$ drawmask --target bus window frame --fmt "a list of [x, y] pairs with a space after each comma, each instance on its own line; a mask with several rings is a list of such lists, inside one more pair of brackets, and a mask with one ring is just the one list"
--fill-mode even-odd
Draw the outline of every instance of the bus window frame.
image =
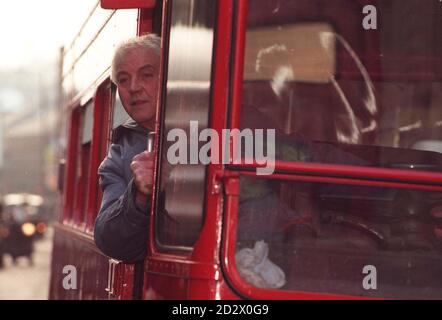
[[[390, 179], [401, 181], [409, 181], [412, 176], [412, 181], [432, 181], [438, 183], [442, 183], [442, 173], [438, 173], [429, 171], [413, 171], [397, 169], [371, 168], [360, 166], [343, 165], [339, 164], [334, 165], [316, 162], [312, 163], [278, 160], [275, 163], [275, 172], [289, 170], [293, 172], [302, 171], [313, 174], [325, 171], [338, 176], [342, 176], [346, 168], [351, 168], [351, 174], [359, 176], [364, 176], [368, 170], [370, 178], [375, 178], [379, 176], [386, 176]], [[245, 51], [245, 39], [247, 27], [248, 0], [239, 1], [237, 8], [238, 12], [237, 16], [236, 25], [237, 26], [233, 48], [233, 56], [234, 61], [231, 68], [232, 76], [231, 88], [232, 96], [229, 108], [230, 115], [229, 119], [230, 123], [230, 129], [240, 129], [240, 118], [244, 75]], [[225, 165], [227, 169], [237, 167], [245, 167], [245, 164], [237, 165], [233, 166], [232, 159], [230, 159], [230, 164]], [[255, 163], [251, 165], [247, 165], [248, 169], [260, 167]], [[339, 68], [339, 57], [337, 60], [337, 68]], [[339, 70], [336, 76], [340, 76]], [[330, 21], [330, 26], [334, 26]], [[433, 178], [428, 178], [430, 174]], [[338, 57], [339, 53], [335, 54]], [[370, 60], [368, 61], [373, 64]]]
[[[161, 91], [159, 97], [157, 108], [156, 127], [154, 131], [160, 133], [155, 136], [156, 141], [154, 148], [156, 155], [156, 160], [154, 172], [154, 179], [155, 183], [153, 189], [153, 205], [151, 209], [152, 222], [150, 227], [149, 238], [149, 251], [154, 255], [165, 257], [171, 257], [186, 260], [190, 257], [194, 249], [198, 244], [202, 232], [205, 226], [208, 207], [207, 197], [209, 192], [207, 187], [209, 179], [208, 172], [209, 163], [205, 169], [204, 194], [202, 207], [202, 222], [198, 238], [193, 246], [168, 245], [164, 245], [158, 242], [156, 223], [157, 223], [159, 191], [156, 187], [160, 185], [161, 177], [161, 162], [162, 139], [164, 132], [164, 128], [165, 114], [164, 110], [166, 102], [168, 80], [167, 75], [169, 64], [170, 34], [172, 26], [171, 21], [173, 0], [164, 1], [163, 8], [163, 15], [162, 44], [161, 55], [162, 59], [160, 69], [160, 75]], [[213, 24], [213, 37], [210, 81], [208, 115], [208, 127], [210, 128], [212, 124], [212, 115], [213, 99], [215, 84], [214, 67], [215, 69], [216, 59], [215, 55], [217, 43], [217, 33], [218, 25], [217, 20]], [[221, 1], [215, 0], [211, 0], [215, 2], [214, 15], [216, 20], [219, 8]]]
[[[97, 88], [93, 96], [84, 103], [78, 103], [70, 110], [70, 119], [67, 164], [65, 170], [66, 181], [65, 179], [64, 201], [62, 223], [73, 227], [89, 234], [93, 234], [94, 223], [101, 204], [102, 193], [99, 185], [98, 168], [101, 162], [104, 158], [108, 150], [110, 138], [110, 127], [112, 95], [111, 81], [107, 76]], [[82, 142], [82, 131], [84, 128], [86, 112], [87, 107], [92, 107], [92, 117], [91, 140], [86, 143]], [[88, 159], [84, 159], [83, 148], [85, 147], [89, 148]], [[86, 190], [83, 195], [79, 195], [79, 190]], [[86, 169], [87, 176], [83, 176], [83, 171]], [[91, 181], [96, 181], [96, 183], [91, 183]]]
[[112, 115], [113, 98], [112, 95], [112, 87], [110, 79], [106, 78], [98, 87], [94, 99], [94, 110], [93, 114], [94, 118], [93, 125], [91, 147], [90, 168], [88, 180], [96, 183], [88, 183], [88, 194], [86, 206], [86, 232], [92, 234], [94, 226], [95, 219], [98, 214], [101, 205], [102, 193], [99, 183], [98, 168], [101, 162], [105, 158], [109, 145], [110, 123]]
[[[415, 189], [435, 191], [442, 191], [442, 174], [426, 171], [413, 171], [397, 169], [374, 168], [348, 165], [281, 161], [275, 161], [275, 173], [265, 176], [256, 176], [256, 170], [259, 166], [256, 162], [251, 164], [233, 164], [230, 158], [230, 164], [226, 164], [224, 171], [219, 173], [219, 179], [223, 182], [224, 188], [223, 251], [221, 259], [223, 269], [227, 281], [239, 296], [243, 298], [266, 299], [356, 299], [370, 300], [379, 298], [326, 293], [299, 291], [289, 291], [259, 288], [249, 284], [240, 276], [235, 260], [236, 246], [237, 218], [239, 203], [239, 179], [241, 175], [270, 180], [281, 179], [289, 181], [322, 182], [359, 185], [386, 186], [410, 189]], [[230, 84], [231, 96], [228, 107], [229, 114], [228, 119], [230, 129], [240, 129], [240, 118], [242, 99], [245, 50], [245, 37], [247, 29], [248, 0], [237, 2], [234, 22], [236, 29], [232, 46], [232, 54], [233, 60], [230, 67], [232, 75]], [[377, 70], [373, 65], [373, 61], [369, 60], [371, 70]]]
[[[345, 178], [337, 178], [306, 175], [280, 174], [273, 174], [269, 176], [257, 176], [254, 172], [241, 170], [242, 171], [231, 171], [223, 177], [226, 191], [225, 200], [225, 220], [226, 225], [224, 229], [225, 249], [224, 266], [226, 271], [226, 275], [234, 287], [243, 298], [266, 299], [354, 299], [356, 296], [341, 294], [335, 294], [303, 291], [287, 290], [265, 289], [256, 287], [249, 284], [241, 277], [235, 263], [236, 245], [238, 221], [237, 216], [239, 208], [239, 180], [241, 176], [274, 181], [303, 182], [315, 182], [332, 184], [395, 188], [415, 190], [436, 191], [442, 192], [442, 186], [435, 186], [395, 182], [387, 182]], [[379, 298], [358, 296], [358, 299], [370, 300]]]
[[[90, 183], [91, 157], [93, 150], [92, 140], [93, 136], [94, 119], [92, 119], [91, 136], [91, 140], [83, 141], [83, 134], [85, 129], [86, 119], [88, 108], [92, 108], [91, 112], [91, 116], [94, 117], [95, 101], [92, 97], [91, 99], [77, 107], [75, 111], [78, 115], [79, 119], [78, 126], [78, 132], [77, 151], [75, 155], [76, 166], [75, 168], [74, 183], [75, 187], [73, 195], [73, 216], [72, 218], [73, 226], [81, 230], [86, 229], [87, 209], [87, 204], [89, 196], [88, 192]], [[88, 148], [88, 151], [85, 153]]]
[[76, 180], [77, 156], [77, 148], [79, 141], [80, 114], [79, 110], [79, 106], [75, 106], [70, 110], [69, 115], [70, 120], [68, 128], [68, 134], [69, 136], [68, 141], [67, 164], [65, 170], [65, 182], [66, 188], [64, 188], [63, 207], [63, 213], [61, 220], [63, 224], [69, 224], [73, 223], [75, 200], [70, 196], [74, 194], [76, 188], [74, 183]]
[[[151, 219], [148, 243], [148, 257], [145, 268], [150, 272], [158, 272], [154, 265], [157, 261], [160, 265], [166, 261], [174, 261], [180, 263], [185, 263], [192, 259], [192, 266], [200, 277], [211, 279], [219, 277], [221, 271], [218, 266], [222, 257], [220, 252], [222, 237], [222, 222], [224, 212], [223, 195], [215, 191], [219, 185], [218, 176], [224, 169], [224, 163], [209, 163], [207, 167], [205, 207], [205, 219], [197, 242], [190, 252], [185, 251], [165, 252], [157, 248], [154, 232], [155, 222], [155, 212], [154, 205], [151, 211]], [[220, 134], [227, 124], [228, 117], [226, 107], [229, 101], [230, 83], [231, 56], [230, 56], [233, 38], [233, 9], [236, 4], [235, 0], [223, 0], [218, 2], [215, 26], [212, 69], [212, 87], [217, 89], [211, 91], [211, 108], [209, 116], [209, 126]], [[162, 86], [162, 91], [159, 97], [156, 122], [157, 124], [156, 133], [162, 116], [162, 100], [166, 93], [163, 78], [168, 66], [162, 62], [160, 73], [160, 82]], [[166, 35], [169, 20], [167, 7], [169, 0], [164, 0], [163, 5], [163, 17], [162, 34]], [[155, 189], [159, 182], [158, 177], [158, 156], [155, 165], [154, 178], [155, 182], [153, 194], [155, 194]], [[166, 36], [162, 36], [162, 57], [167, 58], [166, 45], [167, 41]], [[156, 134], [154, 150], [157, 154], [160, 134]]]

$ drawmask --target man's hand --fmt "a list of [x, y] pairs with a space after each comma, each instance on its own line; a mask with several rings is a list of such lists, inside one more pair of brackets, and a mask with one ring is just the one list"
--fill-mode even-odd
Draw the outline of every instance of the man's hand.
[[146, 203], [148, 200], [148, 196], [152, 194], [153, 181], [154, 171], [154, 153], [145, 151], [138, 154], [133, 157], [130, 167], [132, 171], [134, 177], [134, 181], [137, 191], [136, 197], [138, 202]]

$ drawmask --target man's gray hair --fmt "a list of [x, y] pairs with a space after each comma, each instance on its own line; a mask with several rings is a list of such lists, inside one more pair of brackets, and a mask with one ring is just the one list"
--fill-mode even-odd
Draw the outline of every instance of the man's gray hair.
[[121, 60], [129, 50], [136, 48], [144, 48], [153, 50], [158, 56], [160, 55], [161, 39], [158, 35], [152, 33], [141, 36], [134, 37], [124, 41], [117, 46], [112, 62], [111, 69], [111, 80], [116, 83], [116, 67]]

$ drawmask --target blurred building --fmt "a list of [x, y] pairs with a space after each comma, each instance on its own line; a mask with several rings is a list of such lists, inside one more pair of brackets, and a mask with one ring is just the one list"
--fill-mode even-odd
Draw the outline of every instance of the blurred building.
[[[10, 80], [7, 84], [3, 83], [3, 87], [6, 85], [14, 87], [16, 91], [22, 93], [24, 105], [19, 107], [15, 110], [10, 110], [4, 104], [8, 102], [3, 99], [3, 113], [0, 109], [0, 158], [0, 196], [9, 193], [19, 193], [24, 192], [38, 194], [44, 197], [47, 204], [50, 208], [54, 202], [56, 191], [57, 160], [56, 159], [57, 119], [55, 97], [56, 88], [54, 79], [50, 71], [46, 73], [44, 79], [39, 72], [21, 71], [24, 73], [13, 76], [27, 79], [20, 83]], [[0, 90], [2, 85], [0, 80]]]

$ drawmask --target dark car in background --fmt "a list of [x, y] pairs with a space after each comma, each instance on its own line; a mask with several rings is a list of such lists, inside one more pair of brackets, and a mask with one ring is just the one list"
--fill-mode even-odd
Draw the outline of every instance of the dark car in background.
[[3, 198], [3, 208], [2, 221], [0, 226], [1, 250], [2, 255], [9, 254], [12, 258], [14, 265], [18, 258], [23, 256], [29, 259], [30, 264], [32, 264], [33, 242], [44, 235], [47, 227], [47, 218], [45, 214], [43, 198], [39, 195], [23, 193], [6, 194]]

